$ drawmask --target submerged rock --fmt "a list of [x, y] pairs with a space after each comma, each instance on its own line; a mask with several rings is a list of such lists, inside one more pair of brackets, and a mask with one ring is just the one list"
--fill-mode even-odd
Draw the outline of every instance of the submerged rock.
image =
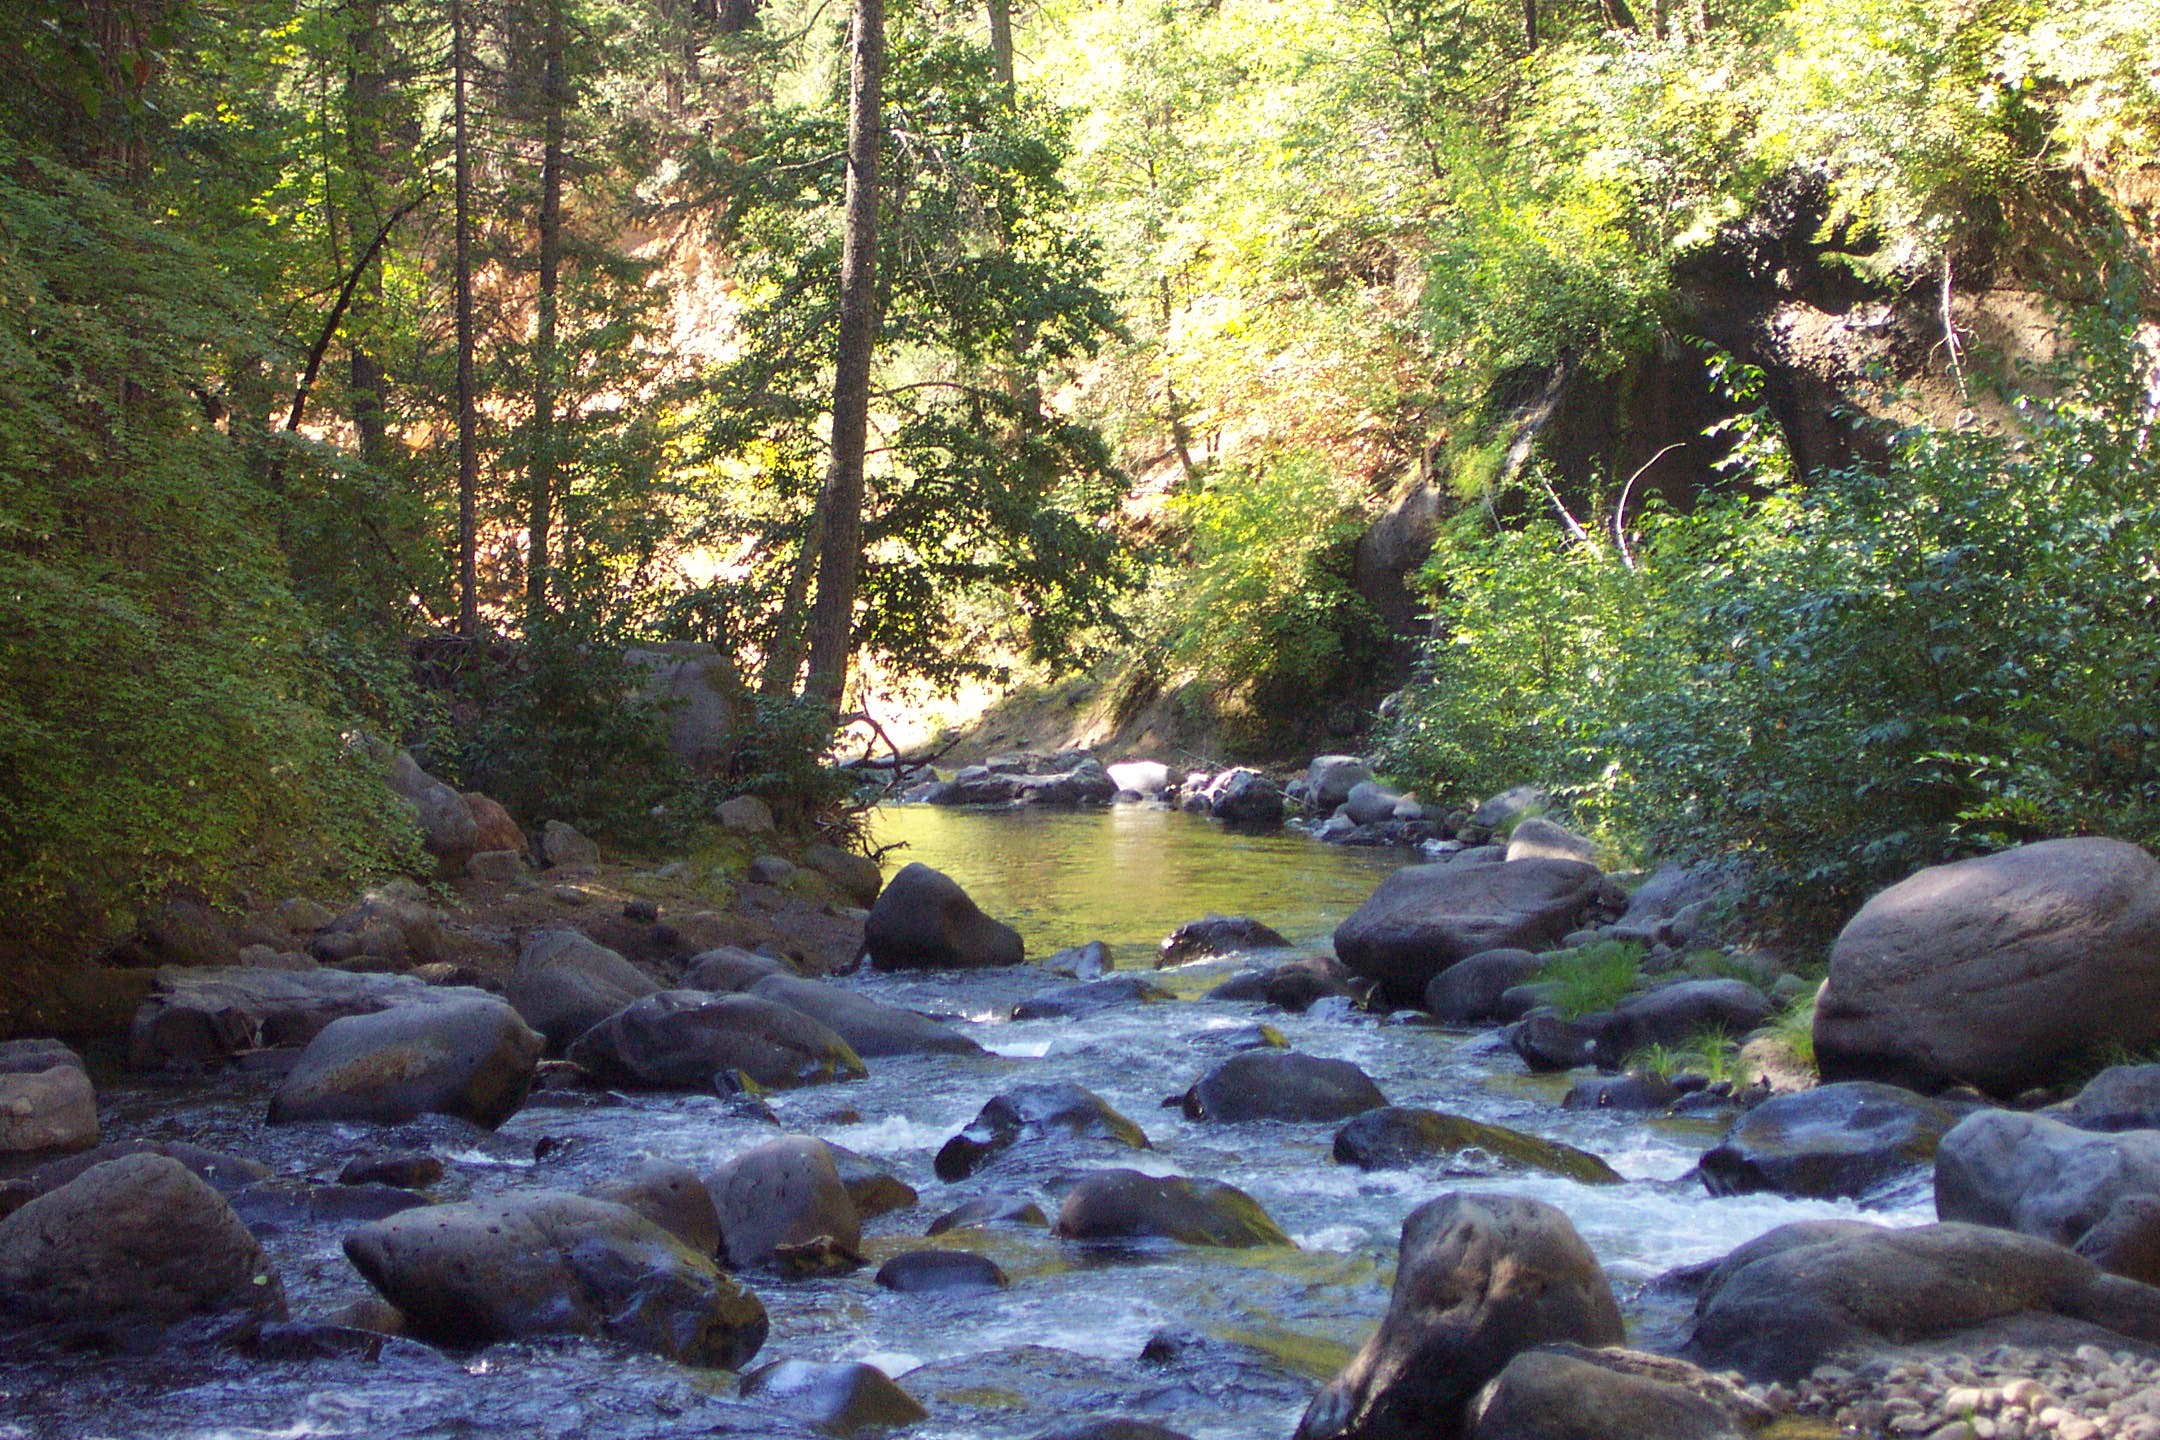
[[1256, 951], [1289, 948], [1289, 943], [1279, 932], [1250, 916], [1211, 915], [1183, 924], [1162, 942], [1157, 957], [1158, 968], [1181, 964], [1197, 959]]
[[1337, 1130], [1333, 1145], [1334, 1160], [1367, 1170], [1407, 1168], [1427, 1160], [1475, 1149], [1512, 1165], [1544, 1171], [1588, 1184], [1620, 1183], [1622, 1177], [1597, 1156], [1570, 1146], [1462, 1117], [1427, 1109], [1391, 1106], [1362, 1113]]
[[1345, 1369], [1312, 1401], [1297, 1430], [1298, 1440], [1456, 1440], [1464, 1434], [1465, 1405], [1519, 1353], [1541, 1344], [1566, 1340], [1593, 1347], [1622, 1344], [1626, 1336], [1610, 1284], [1598, 1262], [1562, 1212], [1543, 1202], [1516, 1195], [1451, 1193], [1418, 1207], [1404, 1221], [1391, 1303], [1380, 1327]]
[[1010, 1018], [1017, 1020], [1084, 1017], [1127, 1005], [1173, 1001], [1176, 995], [1137, 974], [1119, 974], [1098, 980], [1054, 987], [1030, 997], [1013, 1008]]
[[942, 1146], [933, 1165], [937, 1176], [948, 1183], [965, 1178], [1016, 1146], [1040, 1144], [1045, 1141], [1095, 1141], [1136, 1149], [1149, 1149], [1148, 1139], [1138, 1126], [1087, 1088], [1065, 1082], [1041, 1082], [1017, 1086], [987, 1102], [971, 1123]]
[[1244, 1191], [1220, 1182], [1176, 1176], [1157, 1177], [1124, 1168], [1088, 1174], [1066, 1197], [1052, 1231], [1061, 1238], [1084, 1240], [1167, 1239], [1190, 1245], [1238, 1248], [1292, 1243], [1258, 1203]]

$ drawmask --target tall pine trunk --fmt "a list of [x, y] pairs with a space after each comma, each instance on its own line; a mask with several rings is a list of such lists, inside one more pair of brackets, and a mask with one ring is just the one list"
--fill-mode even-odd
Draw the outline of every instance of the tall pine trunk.
[[810, 617], [810, 651], [804, 695], [837, 710], [844, 693], [852, 651], [854, 614], [861, 561], [861, 528], [870, 376], [876, 337], [875, 260], [884, 31], [883, 0], [855, 0], [852, 29], [848, 161], [830, 464], [819, 506], [825, 519], [818, 554], [817, 591]]
[[526, 622], [529, 630], [545, 618], [549, 605], [550, 537], [556, 469], [555, 392], [558, 293], [562, 245], [562, 202], [566, 115], [563, 0], [546, 0], [543, 79], [544, 136], [539, 217], [539, 288], [535, 342], [533, 414], [528, 472], [529, 487]]
[[474, 324], [471, 261], [471, 190], [467, 99], [468, 39], [465, 0], [451, 0], [453, 95], [454, 194], [454, 251], [457, 369], [458, 489], [458, 630], [469, 639], [478, 635], [477, 558], [477, 424], [474, 370]]
[[988, 0], [988, 19], [995, 78], [1010, 95], [1015, 83], [1015, 73], [1010, 0]]
[[[388, 90], [380, 0], [356, 0], [351, 4], [346, 95], [346, 149], [356, 188], [355, 217], [350, 227], [357, 247], [363, 234], [383, 220], [383, 192], [393, 183], [384, 152], [387, 127]], [[356, 292], [348, 328], [350, 403], [362, 461], [380, 471], [389, 464], [387, 375], [368, 341], [382, 309], [383, 288], [380, 265], [370, 267]]]

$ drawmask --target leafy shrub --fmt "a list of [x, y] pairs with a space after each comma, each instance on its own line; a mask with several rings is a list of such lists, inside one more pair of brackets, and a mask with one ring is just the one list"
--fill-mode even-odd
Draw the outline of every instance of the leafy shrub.
[[1539, 984], [1554, 986], [1552, 1002], [1564, 1017], [1571, 1019], [1611, 1009], [1640, 984], [1642, 947], [1629, 942], [1601, 941], [1557, 954], [1536, 977]]

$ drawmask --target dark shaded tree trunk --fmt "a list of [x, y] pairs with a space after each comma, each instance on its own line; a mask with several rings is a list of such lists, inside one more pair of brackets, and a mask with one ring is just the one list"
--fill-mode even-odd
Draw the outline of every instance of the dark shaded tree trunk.
[[[356, 183], [354, 236], [380, 222], [385, 181], [388, 90], [380, 0], [353, 0], [348, 9], [350, 17], [345, 98], [347, 159]], [[369, 267], [354, 297], [348, 337], [349, 355], [348, 385], [361, 460], [373, 469], [384, 470], [389, 460], [387, 374], [368, 341], [381, 306], [382, 288], [380, 267]]]
[[451, 0], [453, 95], [454, 253], [457, 366], [458, 504], [458, 629], [467, 639], [478, 635], [477, 556], [477, 419], [474, 370], [474, 312], [471, 266], [471, 196], [469, 120], [467, 102], [468, 38], [465, 0]]
[[817, 594], [811, 611], [809, 665], [804, 695], [836, 709], [844, 693], [853, 646], [853, 623], [861, 560], [861, 529], [870, 378], [876, 338], [875, 260], [884, 33], [883, 0], [855, 0], [852, 29], [848, 161], [830, 464], [821, 501], [825, 524], [818, 548]]
[[558, 298], [562, 249], [562, 203], [566, 121], [565, 32], [562, 0], [546, 0], [542, 102], [544, 132], [538, 243], [539, 286], [535, 338], [533, 411], [528, 469], [528, 557], [526, 582], [526, 621], [529, 628], [543, 620], [549, 608], [550, 535], [556, 471], [555, 394]]
[[1534, 52], [1539, 43], [1539, 21], [1537, 0], [1523, 0], [1523, 10], [1524, 30], [1527, 49]]

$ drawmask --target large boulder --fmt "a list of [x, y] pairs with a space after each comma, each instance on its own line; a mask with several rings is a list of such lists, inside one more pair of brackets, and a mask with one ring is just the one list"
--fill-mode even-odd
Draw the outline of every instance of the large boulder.
[[97, 1144], [100, 1136], [95, 1092], [78, 1055], [62, 1043], [50, 1040], [23, 1040], [0, 1043], [0, 1157], [36, 1152], [81, 1150]]
[[866, 908], [874, 904], [884, 885], [882, 873], [876, 860], [826, 844], [812, 844], [804, 850], [804, 863], [811, 869], [826, 877], [852, 902]]
[[1547, 1172], [1588, 1184], [1618, 1184], [1623, 1178], [1599, 1157], [1567, 1145], [1463, 1117], [1427, 1109], [1389, 1106], [1364, 1112], [1345, 1123], [1335, 1134], [1332, 1151], [1335, 1161], [1367, 1170], [1408, 1168], [1438, 1158], [1478, 1151], [1510, 1165]]
[[490, 997], [436, 1005], [411, 1006], [333, 1021], [310, 1041], [270, 1104], [269, 1121], [348, 1120], [402, 1123], [425, 1113], [449, 1114], [492, 1129], [517, 1111], [529, 1094], [545, 1041], [508, 1004]]
[[1335, 953], [1354, 971], [1380, 984], [1390, 999], [1415, 1005], [1434, 976], [1469, 955], [1497, 948], [1535, 949], [1566, 934], [1596, 897], [1602, 876], [1594, 866], [1563, 860], [1530, 860], [1493, 865], [1428, 864], [1404, 867], [1385, 878], [1371, 897], [1334, 932]]
[[980, 1045], [944, 1024], [907, 1009], [885, 1003], [832, 984], [775, 973], [750, 985], [747, 994], [789, 1007], [825, 1025], [848, 1042], [857, 1055], [867, 1058], [930, 1053], [977, 1055], [985, 1053]]
[[2160, 1289], [2105, 1274], [2090, 1261], [2048, 1241], [2000, 1229], [1953, 1223], [1894, 1229], [1847, 1220], [1818, 1220], [1783, 1225], [1737, 1249], [1715, 1268], [1698, 1297], [1693, 1333], [1682, 1353], [1711, 1369], [1737, 1369], [1754, 1381], [1792, 1383], [1833, 1360], [1857, 1360], [1918, 1345], [1976, 1353], [1997, 1344], [2068, 1349], [2090, 1342], [2112, 1351], [2130, 1342], [2160, 1346]]
[[539, 848], [541, 858], [549, 867], [568, 872], [588, 871], [597, 867], [601, 859], [598, 844], [565, 822], [551, 819], [544, 823]]
[[967, 1127], [949, 1139], [937, 1154], [933, 1168], [940, 1179], [949, 1183], [965, 1178], [1017, 1146], [1052, 1142], [1062, 1154], [1078, 1141], [1136, 1149], [1150, 1149], [1145, 1132], [1092, 1091], [1070, 1082], [1038, 1082], [1019, 1085], [989, 1100]]
[[624, 1205], [660, 1225], [696, 1253], [716, 1257], [722, 1245], [717, 1216], [711, 1196], [698, 1174], [687, 1166], [667, 1160], [647, 1159], [628, 1173], [593, 1188], [592, 1197]]
[[1015, 1005], [1009, 1017], [1016, 1020], [1059, 1018], [1078, 1018], [1125, 1006], [1170, 1001], [1176, 998], [1174, 994], [1139, 974], [1122, 974], [1091, 981], [1058, 986], [1040, 992]]
[[1388, 1104], [1385, 1096], [1363, 1070], [1347, 1060], [1318, 1057], [1287, 1050], [1263, 1049], [1236, 1054], [1208, 1071], [1181, 1099], [1185, 1114], [1194, 1119], [1226, 1123], [1272, 1120], [1300, 1122], [1338, 1121]]
[[1348, 801], [1351, 793], [1357, 786], [1374, 779], [1371, 771], [1361, 758], [1342, 755], [1322, 755], [1310, 762], [1306, 776], [1309, 802], [1316, 813], [1326, 816]]
[[285, 1301], [279, 1277], [258, 1243], [220, 1195], [181, 1163], [163, 1155], [134, 1154], [91, 1167], [75, 1178], [31, 1200], [0, 1222], [0, 1311], [27, 1319], [115, 1332], [155, 1330], [199, 1314], [237, 1312], [274, 1319], [285, 1318]]
[[688, 1364], [738, 1368], [761, 1348], [769, 1325], [761, 1302], [667, 1230], [626, 1206], [584, 1196], [544, 1191], [408, 1210], [363, 1226], [345, 1236], [344, 1252], [371, 1285], [403, 1314], [410, 1334], [433, 1343], [458, 1348], [565, 1334], [609, 1339]]
[[551, 1050], [559, 1053], [592, 1026], [661, 988], [657, 981], [615, 951], [598, 944], [575, 929], [534, 932], [526, 938], [505, 990], [509, 1001], [532, 1027], [545, 1037]]
[[907, 865], [887, 883], [865, 922], [865, 947], [877, 969], [960, 969], [1016, 965], [1024, 960], [1024, 945], [1018, 931], [985, 915], [958, 883], [942, 873], [918, 862]]
[[1289, 948], [1290, 942], [1277, 931], [1250, 916], [1210, 914], [1198, 920], [1182, 924], [1161, 942], [1156, 959], [1158, 968], [1176, 965], [1203, 958], [1238, 954], [1252, 951]]
[[861, 1216], [839, 1171], [830, 1146], [810, 1136], [783, 1136], [731, 1158], [704, 1179], [719, 1220], [722, 1256], [732, 1268], [742, 1269], [786, 1263], [793, 1255], [811, 1251], [856, 1256], [861, 1246]]
[[737, 709], [740, 686], [729, 657], [713, 645], [697, 642], [671, 642], [624, 650], [623, 659], [639, 681], [643, 699], [667, 709], [668, 748], [679, 762], [695, 773], [709, 773], [728, 752], [737, 726]]
[[1533, 816], [1521, 820], [1510, 836], [1505, 853], [1505, 860], [1550, 859], [1570, 860], [1596, 865], [1598, 853], [1596, 843], [1542, 817]]
[[748, 991], [761, 980], [774, 975], [795, 975], [794, 967], [786, 961], [732, 946], [722, 946], [693, 956], [685, 964], [681, 988], [727, 993]]
[[2058, 1081], [2103, 1045], [2144, 1046], [2160, 1040], [2160, 864], [2139, 848], [2119, 841], [2085, 838], [2044, 842], [1922, 871], [1872, 898], [1843, 929], [1832, 950], [1829, 977], [1816, 1007], [1815, 1051], [1825, 1079], [1874, 1078], [1931, 1091], [1962, 1082], [2002, 1096]]
[[1665, 985], [1622, 999], [1599, 1031], [1592, 1056], [1599, 1065], [1616, 1069], [1631, 1052], [1653, 1045], [1673, 1046], [1708, 1032], [1719, 1032], [1736, 1040], [1766, 1022], [1776, 1009], [1759, 988], [1739, 979], [1719, 978], [1681, 981]]
[[905, 1427], [929, 1417], [923, 1406], [875, 1366], [860, 1362], [823, 1362], [784, 1360], [761, 1368], [743, 1377], [738, 1393], [767, 1408], [812, 1424], [827, 1434], [845, 1437], [861, 1431]]
[[1727, 868], [1711, 865], [1689, 867], [1669, 866], [1660, 868], [1629, 894], [1627, 906], [1611, 932], [1614, 938], [1644, 944], [1685, 944], [1698, 936], [1711, 909], [1731, 885], [1733, 876]]
[[413, 975], [361, 973], [327, 968], [303, 971], [243, 966], [199, 969], [161, 968], [149, 994], [138, 1008], [129, 1030], [128, 1063], [139, 1070], [217, 1064], [254, 1049], [304, 1045], [334, 1020], [410, 1005], [428, 1005], [488, 998], [484, 990], [430, 985]]
[[496, 800], [480, 792], [465, 792], [463, 796], [476, 825], [475, 853], [510, 853], [521, 858], [528, 847], [526, 838], [510, 812]]
[[1235, 1248], [1292, 1243], [1258, 1203], [1243, 1191], [1220, 1182], [1176, 1176], [1156, 1177], [1126, 1168], [1090, 1173], [1067, 1194], [1052, 1230], [1058, 1237], [1079, 1240], [1130, 1240], [1167, 1239], [1190, 1245]]
[[460, 874], [467, 859], [478, 850], [480, 826], [463, 794], [426, 772], [407, 750], [370, 742], [377, 756], [386, 760], [386, 780], [390, 789], [413, 806], [426, 850], [435, 857], [443, 874]]
[[1964, 1113], [1962, 1108], [1894, 1087], [1871, 1082], [1841, 1082], [1768, 1099], [1739, 1117], [1721, 1143], [1702, 1156], [1699, 1170], [1710, 1194], [1724, 1196], [1760, 1192], [1819, 1198], [1869, 1198], [1924, 1173], [1934, 1159], [1939, 1142]]
[[1775, 1412], [1740, 1387], [1678, 1359], [1621, 1349], [1558, 1344], [1531, 1349], [1517, 1356], [1471, 1403], [1468, 1440], [1736, 1440], [1773, 1422]]
[[1285, 798], [1281, 787], [1274, 781], [1254, 770], [1240, 768], [1227, 771], [1216, 777], [1206, 792], [1214, 818], [1230, 823], [1259, 826], [1281, 824], [1285, 810]]
[[1502, 947], [1472, 955], [1438, 973], [1425, 988], [1424, 1006], [1436, 1019], [1451, 1023], [1477, 1023], [1501, 1018], [1501, 998], [1507, 991], [1534, 981], [1546, 964], [1545, 958], [1528, 950]]
[[868, 1070], [843, 1037], [801, 1011], [753, 995], [674, 990], [647, 995], [585, 1031], [570, 1048], [567, 1057], [604, 1083], [643, 1088], [711, 1090], [718, 1076], [738, 1076], [773, 1090], [862, 1078]]
[[1023, 777], [1017, 780], [1017, 798], [1029, 804], [1065, 805], [1106, 803], [1117, 794], [1119, 788], [1099, 763], [1090, 758], [1082, 761], [1070, 770], [1043, 775]]
[[2160, 1129], [2094, 1133], [2034, 1114], [1984, 1109], [1965, 1118], [1943, 1136], [1935, 1158], [1935, 1194], [1939, 1219], [2005, 1227], [2067, 1246], [2074, 1246], [2125, 1198], [2160, 1196]]
[[1457, 1193], [1423, 1203], [1404, 1220], [1390, 1306], [1379, 1328], [1345, 1369], [1311, 1402], [1297, 1431], [1298, 1440], [1452, 1440], [1464, 1435], [1467, 1403], [1517, 1355], [1535, 1346], [1564, 1340], [1595, 1347], [1625, 1343], [1625, 1332], [1610, 1284], [1596, 1258], [1560, 1210], [1526, 1196]]
[[1380, 824], [1393, 818], [1397, 807], [1405, 797], [1400, 793], [1367, 779], [1353, 787], [1344, 801], [1344, 808], [1353, 824], [1362, 826]]

